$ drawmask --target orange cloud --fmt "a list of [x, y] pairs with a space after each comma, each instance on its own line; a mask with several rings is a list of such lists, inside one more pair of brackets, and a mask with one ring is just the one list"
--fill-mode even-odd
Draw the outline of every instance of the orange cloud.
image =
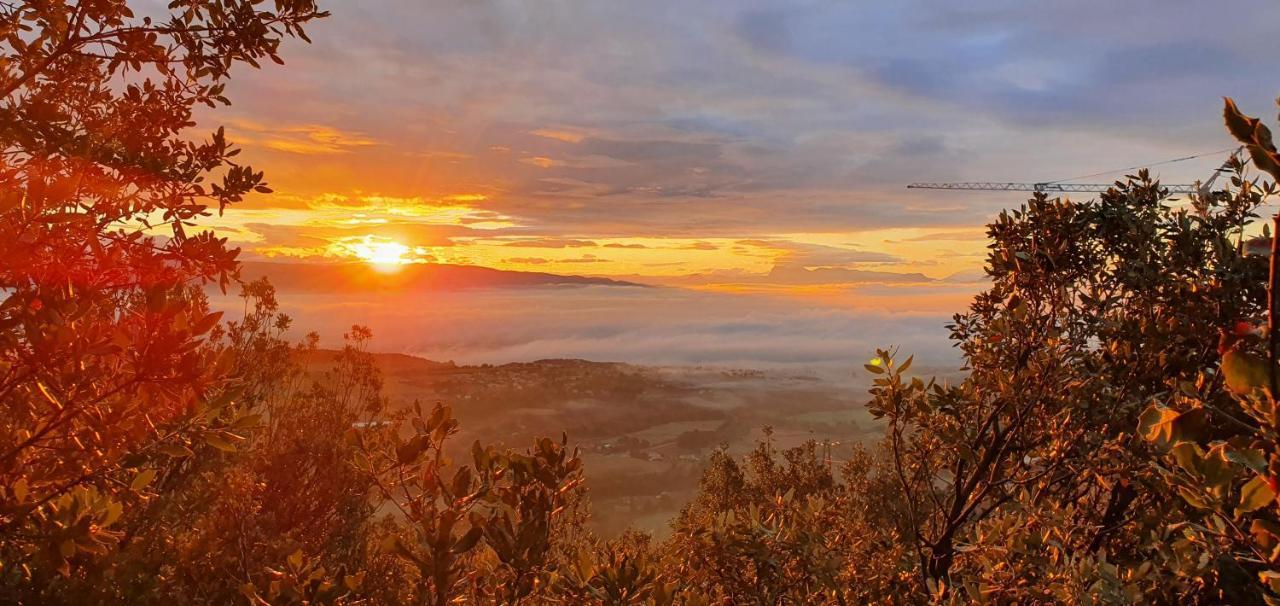
[[575, 130], [561, 129], [543, 128], [530, 131], [530, 134], [537, 136], [569, 143], [579, 143], [587, 136], [581, 132]]
[[344, 131], [330, 126], [314, 124], [271, 126], [244, 119], [236, 119], [229, 123], [233, 140], [242, 145], [262, 147], [274, 150], [305, 155], [324, 155], [349, 153], [356, 149], [378, 145], [379, 142], [360, 133]]
[[537, 156], [529, 158], [522, 158], [520, 162], [533, 165], [542, 168], [551, 168], [559, 165], [562, 163], [554, 159], [542, 156]]

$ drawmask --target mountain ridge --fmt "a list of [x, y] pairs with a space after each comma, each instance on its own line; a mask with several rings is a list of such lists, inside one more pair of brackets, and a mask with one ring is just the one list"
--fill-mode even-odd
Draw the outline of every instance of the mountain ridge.
[[400, 292], [461, 290], [491, 288], [526, 288], [544, 286], [608, 286], [650, 288], [645, 284], [599, 277], [505, 270], [479, 266], [429, 263], [400, 265], [392, 271], [383, 271], [363, 263], [287, 263], [264, 261], [244, 261], [241, 268], [241, 278], [247, 281], [267, 277], [279, 293], [308, 293], [312, 294], [392, 291]]

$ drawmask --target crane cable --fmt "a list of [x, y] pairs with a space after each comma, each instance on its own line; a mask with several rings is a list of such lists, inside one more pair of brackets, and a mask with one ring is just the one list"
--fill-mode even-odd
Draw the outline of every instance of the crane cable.
[[1197, 154], [1148, 164], [1144, 164], [1131, 167], [1101, 172], [1073, 177], [1052, 181], [1044, 182], [1045, 185], [1062, 183], [1070, 181], [1074, 181], [1115, 173], [1135, 170], [1201, 158], [1207, 156], [1225, 153], [1226, 152], [1237, 151], [1241, 147], [1234, 146], [1228, 148], [1207, 152]]

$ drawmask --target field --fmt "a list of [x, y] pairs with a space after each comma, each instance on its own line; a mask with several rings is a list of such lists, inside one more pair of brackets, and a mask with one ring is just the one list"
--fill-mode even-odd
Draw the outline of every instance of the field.
[[[385, 390], [394, 405], [450, 403], [463, 428], [454, 445], [461, 449], [476, 439], [520, 448], [538, 436], [560, 436], [563, 431], [581, 452], [585, 462], [595, 531], [610, 537], [629, 527], [664, 534], [670, 521], [695, 491], [707, 456], [719, 447], [735, 455], [749, 451], [770, 427], [775, 446], [785, 448], [811, 440], [827, 443], [835, 465], [848, 454], [851, 444], [876, 438], [880, 428], [863, 408], [868, 380], [860, 370], [840, 374], [744, 370], [704, 367], [654, 367], [575, 360], [548, 360], [500, 365], [461, 366], [397, 354], [378, 354], [376, 358], [385, 380]], [[326, 366], [331, 356], [325, 353], [312, 362], [316, 369]]]

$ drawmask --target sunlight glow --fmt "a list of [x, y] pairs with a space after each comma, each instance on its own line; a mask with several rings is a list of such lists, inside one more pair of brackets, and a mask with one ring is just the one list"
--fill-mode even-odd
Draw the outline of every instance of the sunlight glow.
[[377, 269], [384, 271], [394, 271], [406, 264], [415, 262], [415, 259], [408, 255], [413, 251], [410, 247], [395, 241], [367, 237], [360, 241], [345, 245], [347, 253], [364, 261], [371, 264]]

